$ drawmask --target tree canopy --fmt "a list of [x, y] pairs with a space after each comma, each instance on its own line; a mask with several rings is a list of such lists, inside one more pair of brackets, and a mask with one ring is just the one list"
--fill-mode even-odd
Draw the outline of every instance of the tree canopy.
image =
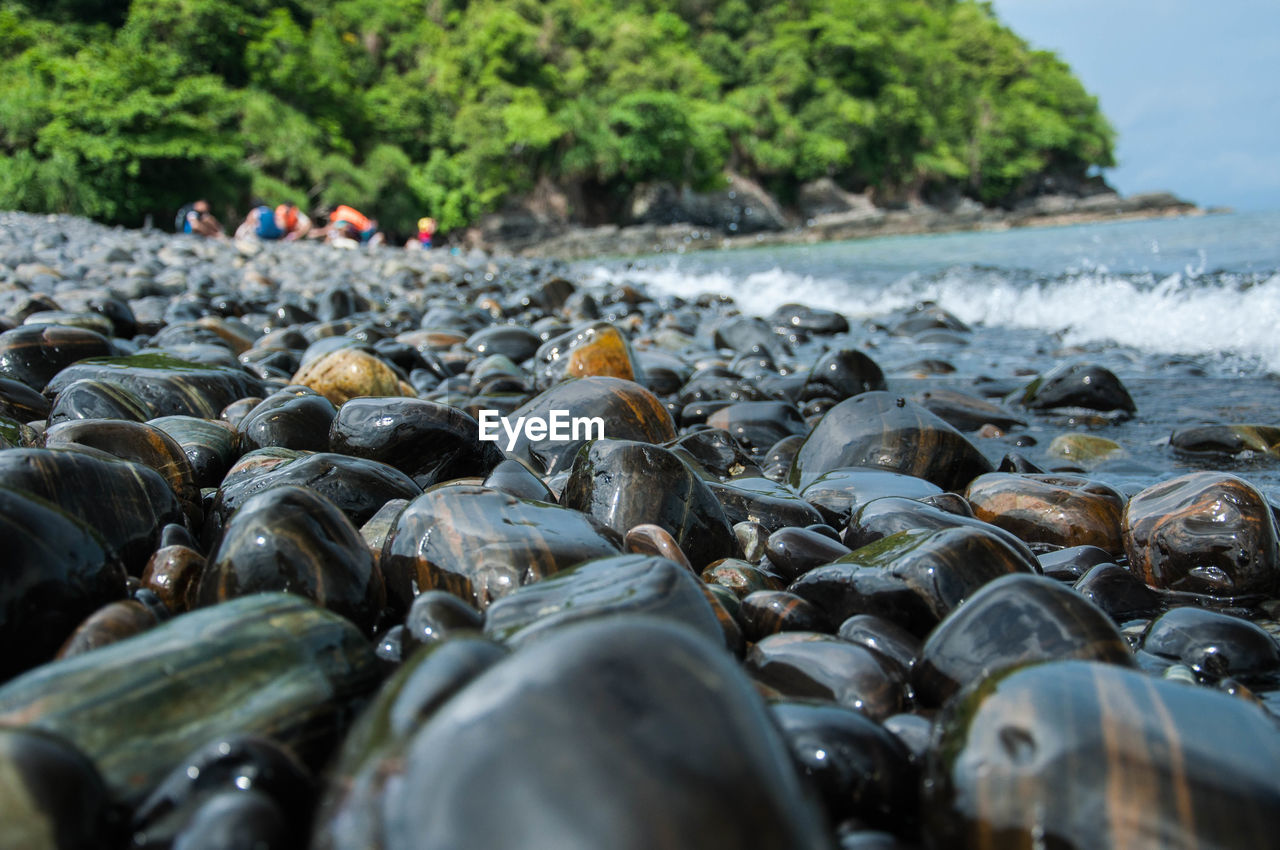
[[847, 188], [899, 199], [945, 188], [991, 204], [1006, 200], [1045, 172], [1076, 174], [1112, 165], [1113, 130], [1069, 68], [1053, 54], [1034, 50], [997, 20], [988, 3], [957, 0], [466, 0], [0, 0], [0, 208], [75, 213], [129, 226], [170, 213], [197, 192], [224, 207], [245, 210], [252, 196], [313, 206], [346, 203], [366, 209], [391, 228], [409, 232], [416, 217], [430, 212], [446, 230], [460, 227], [547, 178], [598, 216], [616, 210], [638, 183], [658, 180], [709, 189], [730, 169], [759, 181], [786, 201], [803, 182], [824, 176]]

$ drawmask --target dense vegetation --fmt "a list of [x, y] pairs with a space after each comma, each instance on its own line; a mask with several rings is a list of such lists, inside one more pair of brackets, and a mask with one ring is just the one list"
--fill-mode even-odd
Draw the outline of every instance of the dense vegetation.
[[146, 213], [163, 216], [200, 193], [223, 209], [245, 209], [251, 196], [312, 206], [350, 202], [398, 230], [428, 210], [452, 230], [547, 178], [565, 190], [582, 219], [608, 219], [636, 183], [661, 179], [708, 188], [729, 168], [760, 181], [785, 201], [803, 181], [827, 175], [851, 190], [873, 187], [881, 198], [901, 198], [945, 188], [996, 203], [1048, 170], [1073, 175], [1112, 164], [1112, 130], [1067, 66], [1051, 54], [1035, 52], [995, 19], [987, 3], [958, 0], [474, 0], [0, 0], [0, 208], [76, 212], [109, 222], [139, 224]]

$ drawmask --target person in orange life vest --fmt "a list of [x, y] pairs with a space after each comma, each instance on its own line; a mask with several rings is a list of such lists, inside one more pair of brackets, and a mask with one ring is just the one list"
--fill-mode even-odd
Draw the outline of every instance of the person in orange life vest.
[[284, 231], [283, 240], [290, 241], [305, 237], [312, 228], [312, 220], [294, 204], [280, 204], [275, 209], [274, 213], [277, 225]]
[[357, 210], [347, 205], [338, 205], [329, 215], [329, 235], [336, 237], [344, 237], [372, 245], [382, 244], [383, 239], [378, 229], [376, 220], [369, 218]]

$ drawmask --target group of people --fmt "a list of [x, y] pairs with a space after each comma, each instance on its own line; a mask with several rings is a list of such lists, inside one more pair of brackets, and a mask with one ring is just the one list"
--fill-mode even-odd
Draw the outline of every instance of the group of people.
[[[235, 239], [251, 239], [292, 241], [303, 238], [320, 239], [339, 247], [354, 248], [363, 245], [374, 247], [385, 244], [385, 236], [379, 230], [377, 222], [349, 205], [339, 205], [329, 212], [323, 225], [317, 227], [309, 216], [293, 204], [281, 204], [273, 208], [264, 203], [254, 206], [235, 232]], [[213, 216], [208, 201], [202, 199], [186, 205], [179, 210], [174, 227], [180, 232], [211, 238], [227, 238], [223, 225]], [[437, 222], [432, 217], [423, 217], [417, 222], [418, 233], [404, 245], [411, 249], [430, 249], [437, 229]]]

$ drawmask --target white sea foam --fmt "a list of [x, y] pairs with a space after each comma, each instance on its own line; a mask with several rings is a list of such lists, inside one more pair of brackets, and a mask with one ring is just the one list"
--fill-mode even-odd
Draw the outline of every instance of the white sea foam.
[[[795, 273], [778, 268], [741, 274], [724, 271], [692, 273], [670, 266], [632, 269], [623, 276], [646, 283], [653, 291], [690, 297], [702, 293], [728, 293], [745, 312], [765, 316], [783, 303], [794, 302], [835, 310], [854, 319], [881, 315], [929, 299], [968, 323], [996, 327], [1034, 328], [1062, 334], [1065, 344], [1114, 342], [1151, 352], [1197, 355], [1225, 354], [1255, 360], [1274, 372], [1280, 369], [1280, 274], [1245, 283], [1236, 275], [1200, 275], [1198, 269], [1162, 277], [1112, 274], [1101, 268], [1077, 271], [1051, 280], [1028, 281], [1003, 270], [955, 269], [936, 275], [907, 275], [884, 287]], [[599, 271], [600, 278], [617, 278], [617, 271]]]

